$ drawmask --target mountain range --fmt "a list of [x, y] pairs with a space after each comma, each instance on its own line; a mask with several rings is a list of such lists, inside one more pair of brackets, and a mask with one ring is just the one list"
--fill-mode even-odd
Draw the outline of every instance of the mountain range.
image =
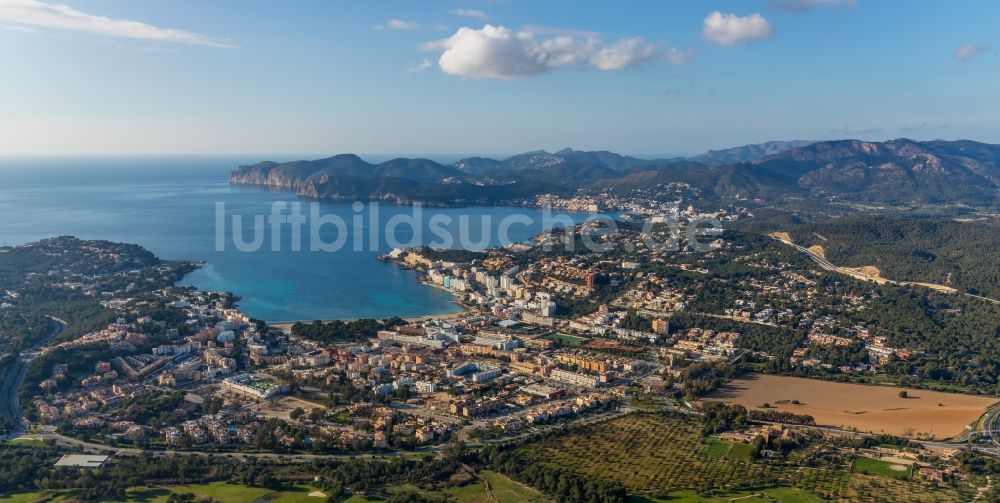
[[533, 151], [503, 159], [472, 157], [447, 165], [427, 159], [395, 159], [374, 165], [350, 153], [317, 160], [280, 163], [268, 161], [238, 168], [230, 174], [229, 183], [259, 185], [298, 192], [303, 197], [330, 200], [388, 200], [442, 204], [481, 204], [518, 202], [545, 193], [567, 196], [583, 191], [592, 193], [609, 190], [626, 196], [629, 192], [679, 181], [701, 190], [705, 197], [773, 200], [791, 197], [883, 204], [960, 204], [995, 207], [1000, 199], [1000, 146], [970, 141], [918, 141], [899, 139], [881, 142], [855, 140], [771, 142], [709, 152], [689, 158], [641, 159], [605, 151], [582, 151], [566, 149], [557, 152]]

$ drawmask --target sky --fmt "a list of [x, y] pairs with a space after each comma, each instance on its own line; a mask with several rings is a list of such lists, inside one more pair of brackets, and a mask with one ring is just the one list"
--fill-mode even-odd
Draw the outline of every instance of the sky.
[[90, 0], [0, 0], [0, 155], [336, 153], [430, 155], [447, 153], [501, 155], [540, 149], [608, 150], [633, 155], [685, 155], [768, 140], [861, 138], [970, 139], [1000, 144], [1000, 1], [793, 0], [666, 2], [483, 0], [422, 1]]

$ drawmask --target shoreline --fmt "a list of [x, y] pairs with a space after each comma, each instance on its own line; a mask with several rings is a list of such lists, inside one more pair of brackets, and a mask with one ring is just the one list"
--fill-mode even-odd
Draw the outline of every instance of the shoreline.
[[[452, 311], [441, 313], [431, 313], [401, 318], [408, 323], [414, 323], [426, 320], [432, 318], [447, 322], [454, 322], [464, 317], [476, 314], [476, 309], [462, 303], [459, 299], [461, 296], [455, 292], [442, 286], [427, 282], [424, 277], [420, 276], [418, 270], [418, 277], [417, 282], [422, 285], [443, 290], [449, 293], [453, 296], [453, 303], [460, 308], [458, 311]], [[311, 324], [314, 320], [292, 320], [294, 321], [266, 322], [269, 327], [277, 328], [286, 333], [291, 333], [291, 326], [296, 323]], [[318, 320], [324, 323], [329, 323], [334, 321], [349, 322], [357, 321], [361, 319], [372, 319], [374, 318], [349, 318]], [[394, 262], [395, 266], [400, 264]]]
[[[456, 303], [462, 309], [456, 312], [432, 313], [401, 318], [409, 323], [413, 323], [423, 321], [432, 318], [448, 322], [453, 322], [459, 319], [476, 313], [471, 307]], [[289, 334], [292, 325], [296, 323], [311, 324], [314, 320], [293, 320], [295, 321], [266, 322], [268, 327], [279, 329]], [[324, 323], [329, 323], [334, 321], [349, 322], [357, 321], [363, 319], [376, 319], [374, 318], [365, 318], [350, 318], [319, 320]]]

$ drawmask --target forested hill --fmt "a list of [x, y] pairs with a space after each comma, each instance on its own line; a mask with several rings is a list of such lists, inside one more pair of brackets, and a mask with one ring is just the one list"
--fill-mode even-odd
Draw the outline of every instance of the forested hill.
[[[883, 142], [848, 140], [814, 142], [778, 142], [710, 153], [690, 159], [641, 159], [603, 151], [589, 152], [567, 149], [553, 153], [535, 151], [501, 160], [474, 156], [447, 166], [428, 159], [396, 159], [375, 165], [349, 153], [318, 160], [281, 163], [268, 161], [232, 170], [229, 183], [260, 185], [291, 191], [308, 198], [334, 200], [344, 199], [416, 201], [446, 204], [501, 203], [521, 202], [545, 193], [567, 196], [582, 193], [597, 194], [611, 190], [626, 197], [631, 191], [674, 182], [688, 183], [711, 201], [731, 199], [748, 200], [777, 205], [789, 200], [809, 200], [886, 205], [959, 205], [1000, 208], [1000, 146], [968, 141], [916, 141], [901, 139]], [[724, 160], [734, 160], [729, 164], [715, 165]]]
[[10, 289], [19, 285], [33, 275], [61, 274], [100, 275], [155, 265], [161, 262], [152, 253], [137, 245], [113, 243], [105, 241], [86, 241], [67, 236], [62, 236], [20, 246], [0, 247], [0, 288]]
[[871, 266], [878, 268], [882, 276], [889, 279], [932, 283], [953, 286], [961, 291], [1000, 299], [1000, 223], [989, 218], [960, 220], [950, 218], [900, 218], [888, 216], [859, 215], [840, 219], [821, 220], [795, 225], [785, 229], [798, 245], [822, 247], [826, 258], [837, 265], [854, 267]]

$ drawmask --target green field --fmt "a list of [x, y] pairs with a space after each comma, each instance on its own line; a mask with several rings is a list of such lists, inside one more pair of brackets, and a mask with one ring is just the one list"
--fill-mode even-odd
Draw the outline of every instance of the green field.
[[[196, 499], [209, 498], [226, 503], [251, 503], [258, 502], [281, 503], [325, 503], [327, 497], [308, 496], [311, 492], [323, 490], [305, 485], [298, 485], [293, 488], [280, 491], [219, 482], [217, 483], [176, 486], [156, 486], [135, 488], [129, 491], [126, 503], [165, 503], [171, 494], [195, 493]], [[441, 491], [429, 492], [408, 484], [391, 486], [380, 492], [384, 496], [408, 492], [449, 497], [454, 503], [494, 503], [487, 493], [485, 481], [489, 483], [493, 496], [501, 503], [540, 503], [549, 501], [536, 490], [512, 480], [496, 472], [484, 471], [479, 474], [482, 480], [462, 486], [451, 487]], [[58, 502], [64, 499], [57, 493], [31, 492], [0, 496], [0, 503], [30, 503], [46, 497], [51, 497], [50, 502]], [[370, 499], [361, 494], [356, 494], [344, 501], [352, 503], [368, 503], [384, 501], [378, 498]]]
[[619, 481], [632, 496], [646, 498], [650, 501], [669, 496], [668, 501], [678, 501], [677, 497], [714, 497], [748, 491], [747, 496], [760, 492], [762, 487], [781, 495], [781, 501], [816, 501], [806, 496], [814, 496], [830, 501], [879, 501], [887, 494], [893, 494], [896, 500], [911, 502], [966, 501], [973, 489], [964, 487], [962, 494], [950, 487], [935, 488], [915, 482], [851, 473], [848, 466], [800, 467], [774, 464], [763, 461], [749, 461], [749, 444], [731, 453], [733, 446], [710, 442], [706, 446], [700, 434], [701, 426], [697, 419], [677, 415], [635, 414], [587, 426], [571, 433], [521, 447], [520, 452], [531, 461], [571, 470], [581, 475]]
[[730, 448], [727, 454], [728, 459], [739, 461], [750, 461], [752, 452], [751, 446], [749, 444], [741, 442], [735, 442]]
[[679, 491], [670, 493], [663, 498], [632, 497], [629, 503], [728, 503], [732, 502], [745, 503], [823, 503], [822, 499], [805, 491], [790, 487], [776, 487], [757, 491], [744, 491], [728, 493], [716, 496], [701, 496], [692, 491]]
[[26, 438], [16, 438], [9, 441], [8, 443], [19, 446], [24, 447], [44, 447], [45, 445], [44, 441], [40, 439]]
[[[851, 470], [855, 473], [859, 473], [889, 477], [904, 480], [909, 479], [912, 475], [912, 465], [900, 465], [893, 463], [865, 457], [858, 457], [853, 460]], [[903, 470], [895, 469], [894, 471], [893, 467], [899, 467], [906, 466]]]
[[746, 443], [723, 440], [716, 437], [711, 437], [705, 440], [705, 446], [702, 451], [705, 456], [716, 459], [727, 459], [737, 461], [750, 461], [752, 450], [750, 445]]
[[495, 498], [502, 503], [537, 502], [543, 502], [548, 500], [540, 493], [534, 489], [511, 479], [498, 473], [484, 470], [479, 474], [485, 481], [489, 482], [492, 493]]
[[307, 495], [319, 489], [306, 486], [297, 486], [291, 490], [275, 491], [268, 489], [251, 487], [225, 483], [211, 483], [194, 485], [136, 488], [129, 492], [128, 503], [162, 503], [166, 502], [171, 493], [179, 494], [190, 493], [195, 494], [198, 498], [207, 497], [228, 503], [252, 503], [260, 500], [269, 501], [273, 503], [322, 503], [326, 501], [326, 497], [312, 497]]
[[[383, 491], [384, 495], [390, 495], [411, 492], [427, 495], [439, 496], [446, 496], [455, 503], [494, 503], [487, 492], [484, 481], [488, 482], [494, 498], [500, 503], [541, 503], [549, 501], [540, 493], [536, 490], [512, 480], [498, 473], [484, 470], [479, 475], [482, 480], [462, 486], [449, 488], [442, 491], [428, 492], [411, 485], [399, 485], [388, 487]], [[383, 499], [369, 498], [362, 494], [355, 494], [344, 503], [374, 503], [384, 501]]]
[[705, 440], [706, 445], [702, 450], [702, 454], [713, 459], [721, 459], [726, 457], [732, 444], [732, 442], [722, 440], [716, 437], [711, 437]]
[[565, 345], [576, 346], [582, 345], [589, 341], [589, 339], [582, 337], [559, 333], [554, 333], [543, 337], [546, 339], [557, 341]]
[[0, 503], [29, 503], [47, 497], [51, 497], [48, 501], [54, 503], [63, 501], [63, 498], [57, 494], [52, 493], [34, 492], [29, 493], [19, 493], [0, 496]]
[[665, 404], [664, 399], [660, 397], [654, 397], [644, 394], [631, 398], [629, 405], [640, 410], [654, 412], [662, 410]]

